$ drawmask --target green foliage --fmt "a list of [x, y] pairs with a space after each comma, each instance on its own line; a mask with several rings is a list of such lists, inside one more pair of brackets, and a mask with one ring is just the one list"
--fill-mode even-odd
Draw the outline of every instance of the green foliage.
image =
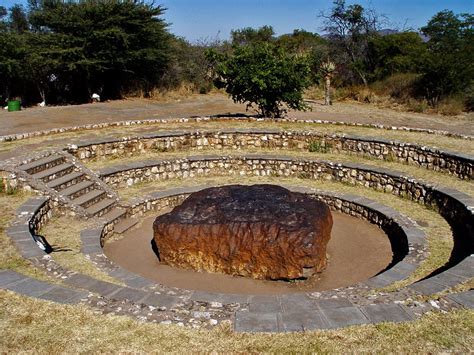
[[414, 32], [403, 32], [380, 36], [374, 36], [369, 40], [368, 47], [369, 55], [372, 59], [373, 70], [372, 79], [379, 80], [398, 73], [411, 73], [416, 72], [418, 66], [422, 63], [422, 59], [426, 51], [426, 46], [418, 33]]
[[[26, 15], [20, 6], [15, 6], [10, 10], [9, 33], [2, 37], [2, 42], [13, 42], [0, 50], [0, 71], [7, 74], [5, 82], [0, 83], [3, 95], [8, 96], [14, 91], [33, 100], [38, 94], [43, 98], [46, 94], [49, 102], [87, 102], [94, 91], [106, 98], [120, 97], [123, 93], [138, 87], [147, 93], [159, 83], [170, 61], [169, 46], [170, 36], [167, 31], [165, 22], [161, 17], [164, 11], [161, 7], [139, 1], [99, 0], [83, 0], [68, 2], [50, 0], [48, 1], [30, 1], [29, 24], [25, 23]], [[36, 95], [32, 95], [31, 88], [36, 88]], [[23, 72], [18, 74], [18, 67]], [[22, 35], [16, 38], [15, 33]], [[21, 85], [16, 84], [20, 79]]]
[[332, 144], [328, 143], [324, 141], [311, 141], [308, 148], [309, 152], [326, 153], [327, 153], [331, 152], [332, 148]]
[[338, 69], [346, 84], [350, 84], [362, 82], [366, 86], [368, 83], [369, 77], [368, 69], [371, 65], [372, 60], [369, 55], [368, 44], [371, 38], [377, 35], [377, 28], [379, 24], [379, 20], [373, 11], [368, 11], [358, 4], [346, 6], [345, 0], [335, 0], [330, 13], [321, 15], [325, 20], [325, 30], [329, 35], [331, 51], [331, 57], [338, 65]]
[[295, 110], [304, 110], [308, 107], [304, 104], [302, 94], [304, 89], [310, 85], [309, 74], [309, 66], [305, 57], [297, 56], [290, 54], [282, 48], [267, 42], [257, 44], [235, 47], [232, 53], [220, 54], [215, 51], [210, 51], [207, 56], [214, 65], [215, 77], [215, 86], [224, 88], [235, 102], [246, 103], [248, 108], [255, 105], [262, 116], [267, 117], [279, 117], [286, 112], [282, 105]]
[[429, 38], [428, 45], [428, 50], [419, 68], [422, 75], [418, 84], [420, 94], [426, 97], [432, 106], [437, 106], [441, 99], [453, 94], [459, 93], [467, 89], [474, 82], [474, 63], [473, 59], [474, 47], [474, 16], [469, 14], [456, 15], [451, 11], [444, 10], [435, 15], [422, 30]]
[[236, 30], [231, 31], [231, 41], [232, 45], [237, 46], [241, 46], [245, 45], [262, 43], [267, 42], [271, 42], [275, 40], [275, 32], [271, 26], [264, 26], [257, 29], [252, 28], [248, 27], [242, 29]]

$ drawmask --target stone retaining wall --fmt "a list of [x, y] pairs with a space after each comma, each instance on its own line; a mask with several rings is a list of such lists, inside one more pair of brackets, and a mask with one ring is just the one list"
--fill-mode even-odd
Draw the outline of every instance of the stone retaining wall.
[[137, 183], [176, 178], [191, 178], [199, 176], [276, 176], [293, 177], [309, 179], [329, 180], [362, 186], [389, 193], [415, 201], [437, 209], [453, 228], [453, 234], [455, 241], [451, 261], [453, 265], [474, 252], [474, 200], [469, 196], [452, 189], [436, 187], [386, 169], [372, 167], [359, 164], [337, 164], [328, 161], [304, 159], [294, 159], [290, 157], [263, 155], [254, 155], [250, 156], [228, 157], [211, 156], [191, 157], [185, 159], [147, 161], [103, 169], [100, 173], [106, 182], [116, 187], [130, 186]]
[[193, 150], [212, 149], [210, 150], [231, 149], [236, 150], [265, 148], [269, 149], [282, 150], [292, 149], [325, 153], [350, 153], [372, 158], [389, 161], [396, 161], [436, 171], [440, 171], [452, 174], [462, 179], [474, 179], [474, 157], [466, 154], [444, 151], [437, 149], [409, 143], [364, 137], [344, 135], [328, 135], [316, 132], [300, 131], [254, 130], [232, 130], [216, 132], [163, 132], [137, 137], [128, 137], [120, 140], [116, 139], [90, 141], [68, 146], [68, 151], [83, 161], [135, 156], [147, 152], [160, 152], [189, 149]]
[[[414, 271], [421, 260], [419, 256], [424, 254], [427, 244], [424, 233], [410, 220], [393, 209], [363, 197], [346, 194], [338, 194], [321, 191], [317, 191], [303, 187], [282, 185], [292, 191], [305, 193], [316, 199], [323, 201], [334, 211], [341, 212], [369, 222], [381, 228], [386, 234], [390, 240], [393, 256], [392, 262], [385, 270], [392, 270], [389, 277], [383, 273], [370, 279], [370, 285], [377, 287], [385, 286], [396, 281], [399, 281], [409, 276]], [[153, 193], [144, 198], [136, 198], [130, 202], [130, 215], [141, 216], [150, 211], [156, 211], [166, 208], [171, 208], [179, 204], [191, 193], [210, 187], [211, 186], [201, 186], [187, 187], [164, 190]], [[101, 245], [113, 234], [103, 232], [101, 236]]]

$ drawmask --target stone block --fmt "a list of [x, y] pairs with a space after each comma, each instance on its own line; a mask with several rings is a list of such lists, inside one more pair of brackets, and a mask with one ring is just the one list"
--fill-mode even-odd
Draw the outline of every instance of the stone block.
[[372, 305], [362, 306], [361, 309], [363, 313], [367, 316], [371, 323], [390, 322], [399, 322], [412, 320], [413, 316], [405, 310], [402, 306], [395, 304], [374, 304]]
[[352, 325], [363, 324], [370, 322], [365, 315], [356, 307], [352, 306], [353, 307], [331, 308], [321, 308], [321, 311], [324, 317], [329, 323], [329, 328], [339, 328]]
[[275, 313], [256, 313], [244, 311], [236, 311], [235, 317], [234, 328], [236, 332], [276, 332], [279, 330], [278, 323], [278, 315]]

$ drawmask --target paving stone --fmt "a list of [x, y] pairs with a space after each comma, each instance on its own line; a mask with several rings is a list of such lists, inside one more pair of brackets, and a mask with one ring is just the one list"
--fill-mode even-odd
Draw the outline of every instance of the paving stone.
[[251, 296], [249, 302], [249, 311], [252, 312], [259, 313], [278, 312], [282, 311], [279, 298], [275, 296]]
[[121, 286], [107, 282], [106, 282], [99, 280], [95, 280], [95, 282], [91, 284], [84, 288], [90, 291], [91, 292], [96, 293], [105, 297], [108, 297], [115, 293], [118, 290], [122, 288]]
[[417, 267], [417, 265], [405, 262], [406, 261], [402, 261], [398, 263], [391, 268], [392, 270], [396, 270], [399, 274], [404, 275], [404, 279], [406, 277], [414, 271]]
[[324, 299], [316, 300], [315, 302], [316, 306], [320, 309], [330, 309], [341, 308], [352, 307], [353, 305], [348, 298], [338, 298], [336, 299]]
[[295, 312], [295, 313], [314, 310], [317, 308], [316, 303], [312, 300], [307, 297], [306, 294], [292, 294], [288, 295], [283, 295], [279, 296], [280, 300], [281, 307], [283, 312]]
[[407, 237], [407, 239], [410, 244], [414, 244], [425, 245], [427, 242], [425, 233], [421, 229], [414, 227], [403, 227], [403, 229]]
[[218, 300], [221, 296], [221, 294], [215, 293], [211, 293], [203, 291], [194, 291], [191, 296], [190, 299], [194, 301], [204, 302], [208, 302], [209, 303], [215, 301], [219, 302]]
[[143, 304], [159, 307], [167, 307], [165, 308], [170, 309], [172, 308], [182, 300], [179, 297], [175, 296], [168, 295], [162, 294], [158, 294], [150, 293], [149, 295], [145, 297], [142, 301]]
[[140, 276], [135, 276], [134, 278], [126, 280], [125, 282], [127, 286], [134, 288], [143, 288], [154, 284], [153, 282], [147, 279]]
[[32, 205], [23, 205], [16, 209], [16, 214], [25, 214], [23, 213], [33, 214], [38, 210], [40, 209], [40, 206]]
[[74, 287], [76, 287], [86, 289], [93, 284], [96, 283], [97, 280], [89, 276], [81, 274], [75, 274], [73, 275], [72, 275], [68, 278], [64, 280], [65, 283]]
[[39, 298], [52, 301], [57, 303], [70, 304], [78, 303], [82, 299], [87, 298], [88, 294], [87, 292], [67, 288], [58, 286], [57, 286], [44, 294], [39, 296]]
[[126, 299], [136, 303], [140, 303], [148, 294], [146, 292], [126, 287], [119, 287], [118, 291], [114, 292], [107, 297], [120, 300], [122, 299]]
[[447, 287], [452, 287], [459, 284], [464, 282], [467, 281], [467, 278], [450, 273], [448, 268], [448, 270], [430, 278], [431, 279], [436, 282]]
[[32, 240], [32, 236], [30, 232], [29, 231], [19, 232], [12, 234], [7, 231], [7, 235], [15, 242], [27, 241], [31, 241]]
[[377, 276], [381, 276], [385, 279], [390, 281], [390, 283], [397, 281], [402, 280], [407, 276], [407, 272], [405, 270], [401, 270], [397, 268], [392, 268], [380, 274]]
[[101, 247], [99, 243], [95, 243], [97, 244], [83, 245], [81, 248], [81, 252], [84, 254], [94, 255], [101, 254], [103, 253], [103, 249]]
[[26, 276], [11, 270], [4, 270], [0, 271], [0, 287], [5, 287], [9, 285], [23, 280], [25, 280], [29, 277]]
[[32, 238], [29, 239], [31, 240], [21, 240], [19, 241], [15, 240], [15, 245], [22, 256], [23, 258], [28, 259], [36, 257], [41, 257], [47, 254], [36, 245]]
[[389, 279], [385, 278], [383, 274], [382, 274], [375, 276], [365, 281], [365, 284], [371, 287], [377, 288], [384, 287], [389, 285], [394, 282], [393, 281]]
[[86, 229], [81, 231], [80, 234], [81, 238], [92, 238], [90, 237], [100, 238], [102, 233], [102, 228], [99, 228], [95, 229]]
[[127, 280], [136, 278], [137, 276], [136, 274], [129, 271], [119, 266], [112, 271], [108, 274], [114, 278], [121, 280]]
[[321, 312], [313, 309], [313, 310], [302, 311], [294, 312], [284, 312], [280, 314], [281, 324], [281, 330], [289, 332], [294, 331], [300, 331], [320, 329], [325, 329], [330, 326], [323, 317]]
[[17, 225], [9, 227], [8, 227], [6, 231], [8, 235], [19, 234], [30, 233], [29, 225], [27, 224], [19, 224], [21, 225]]
[[278, 315], [275, 313], [257, 313], [242, 311], [236, 311], [235, 317], [234, 328], [236, 332], [276, 332], [279, 330], [278, 323]]
[[474, 309], [474, 290], [470, 290], [464, 292], [452, 294], [448, 295], [447, 297], [452, 300], [467, 308], [472, 309]]
[[470, 278], [474, 277], [474, 256], [468, 256], [458, 264], [449, 269], [448, 272], [455, 275], [464, 277], [469, 278]]
[[14, 283], [7, 286], [7, 289], [27, 296], [36, 297], [45, 293], [52, 289], [54, 285], [44, 282], [29, 278], [27, 278], [20, 282]]
[[374, 304], [372, 305], [362, 306], [361, 309], [364, 314], [365, 314], [372, 323], [387, 322], [399, 322], [412, 320], [413, 316], [406, 311], [402, 306], [395, 304]]
[[429, 295], [437, 293], [442, 291], [446, 289], [447, 287], [436, 282], [431, 279], [427, 279], [415, 283], [408, 286], [410, 288], [420, 293], [425, 295]]
[[368, 323], [368, 320], [364, 314], [357, 308], [353, 306], [354, 307], [330, 308], [321, 308], [321, 312], [329, 324], [329, 328], [339, 328], [352, 325], [363, 324]]

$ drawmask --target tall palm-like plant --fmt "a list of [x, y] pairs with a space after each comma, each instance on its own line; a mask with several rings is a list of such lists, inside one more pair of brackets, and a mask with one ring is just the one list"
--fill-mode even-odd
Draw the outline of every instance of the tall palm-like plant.
[[331, 88], [331, 79], [333, 75], [334, 75], [336, 71], [336, 67], [335, 63], [331, 61], [328, 58], [328, 60], [322, 63], [320, 67], [320, 69], [321, 73], [324, 78], [325, 82], [325, 105], [332, 105], [331, 94], [330, 90]]

